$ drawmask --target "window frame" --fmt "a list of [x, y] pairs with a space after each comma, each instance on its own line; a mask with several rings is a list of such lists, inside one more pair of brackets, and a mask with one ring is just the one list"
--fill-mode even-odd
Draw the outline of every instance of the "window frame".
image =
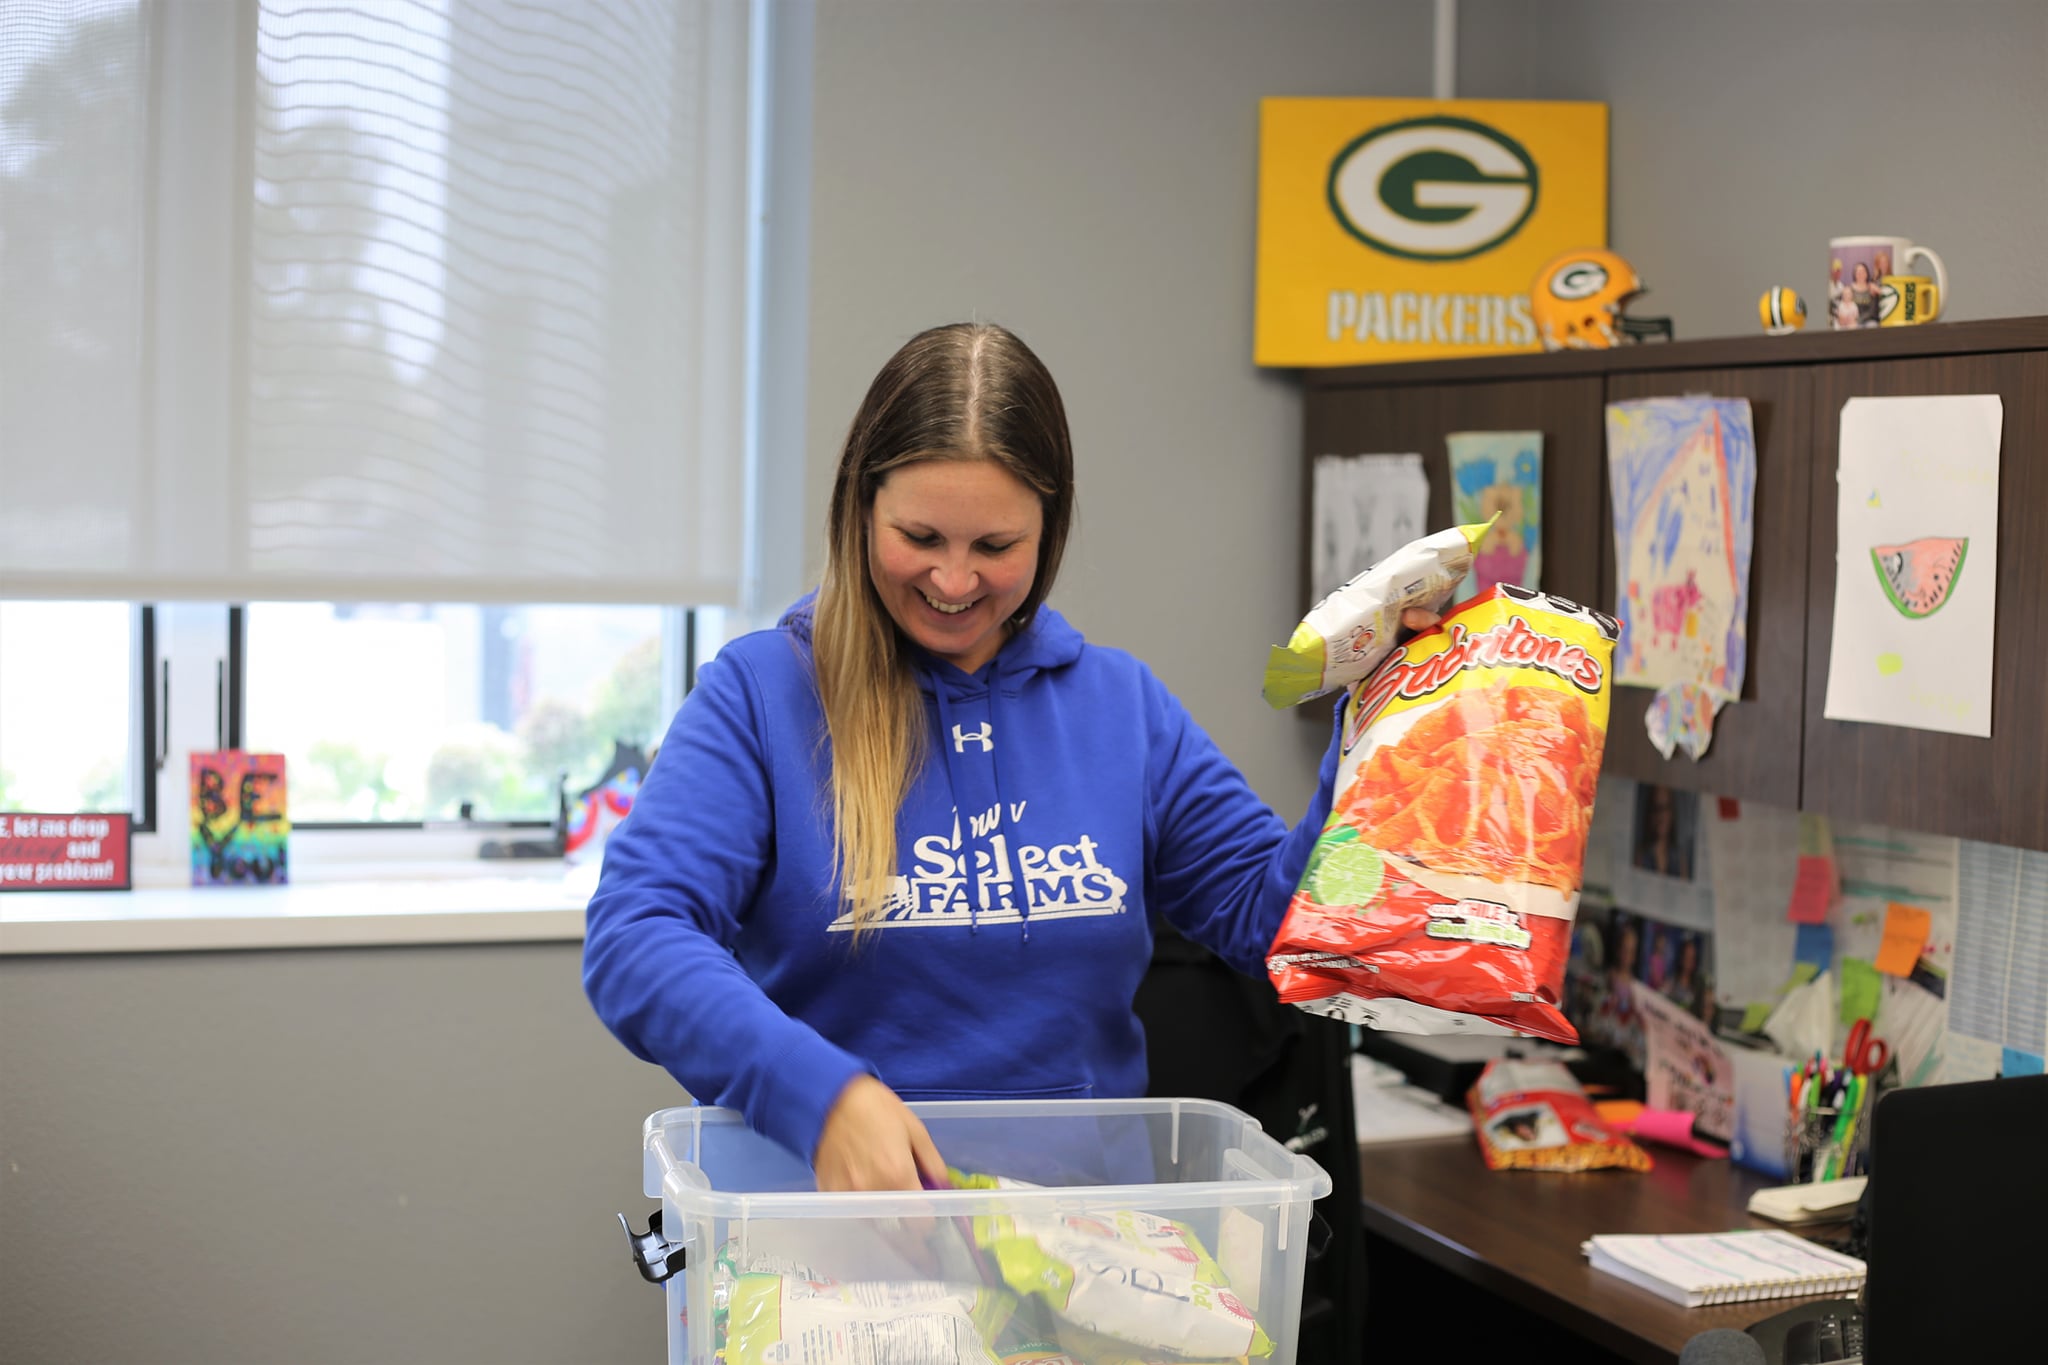
[[168, 660], [159, 665], [156, 643], [155, 603], [135, 604], [131, 638], [134, 643], [136, 689], [132, 701], [130, 772], [131, 828], [134, 834], [154, 834], [157, 829], [159, 803], [156, 780], [167, 758], [159, 751], [159, 686], [168, 691]]

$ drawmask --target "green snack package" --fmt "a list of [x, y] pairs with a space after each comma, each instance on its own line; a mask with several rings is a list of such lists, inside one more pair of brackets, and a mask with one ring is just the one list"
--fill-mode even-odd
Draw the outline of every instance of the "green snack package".
[[725, 1341], [734, 1286], [746, 1274], [769, 1275], [819, 1283], [829, 1283], [828, 1278], [787, 1257], [770, 1252], [757, 1251], [743, 1257], [738, 1242], [729, 1240], [720, 1247], [713, 1261], [712, 1276], [712, 1300], [715, 1343], [722, 1347]]
[[948, 1165], [946, 1170], [951, 1188], [958, 1189], [996, 1190], [1015, 1189], [1038, 1189], [1043, 1187], [1029, 1182], [986, 1174], [970, 1173]]
[[1131, 1347], [1202, 1359], [1271, 1355], [1274, 1344], [1242, 1302], [1226, 1286], [1218, 1267], [1186, 1224], [1139, 1211], [1120, 1211], [1098, 1215], [990, 1216], [973, 1219], [973, 1239], [1011, 1289], [1043, 1300], [1066, 1324], [1128, 1343]]
[[1020, 1345], [1014, 1350], [1003, 1353], [1000, 1358], [1001, 1365], [1092, 1365], [1065, 1352], [1056, 1344], [1041, 1342], [1028, 1342]]
[[1413, 606], [1442, 613], [1473, 562], [1477, 547], [1499, 515], [1485, 523], [1454, 527], [1409, 543], [1324, 597], [1297, 626], [1287, 645], [1270, 649], [1262, 692], [1269, 705], [1280, 710], [1359, 681], [1372, 673], [1395, 647], [1402, 611]]

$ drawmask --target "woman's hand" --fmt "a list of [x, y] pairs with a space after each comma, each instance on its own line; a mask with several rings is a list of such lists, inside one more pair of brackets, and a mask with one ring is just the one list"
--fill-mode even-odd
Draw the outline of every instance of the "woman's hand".
[[846, 1084], [827, 1116], [814, 1157], [814, 1169], [820, 1191], [914, 1190], [922, 1188], [920, 1175], [942, 1185], [946, 1179], [944, 1163], [923, 1124], [887, 1086], [871, 1075], [863, 1074]]
[[1441, 619], [1438, 614], [1422, 608], [1410, 607], [1403, 611], [1401, 617], [1401, 625], [1409, 631], [1418, 633], [1432, 628], [1439, 624]]

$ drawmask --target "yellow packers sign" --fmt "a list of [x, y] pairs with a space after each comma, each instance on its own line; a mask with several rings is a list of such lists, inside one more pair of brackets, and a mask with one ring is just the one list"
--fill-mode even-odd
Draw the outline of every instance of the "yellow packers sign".
[[1607, 108], [1602, 104], [1476, 100], [1275, 98], [1262, 100], [1255, 362], [1271, 366], [1341, 365], [1540, 349], [1529, 305], [1529, 288], [1542, 267], [1560, 253], [1606, 242]]

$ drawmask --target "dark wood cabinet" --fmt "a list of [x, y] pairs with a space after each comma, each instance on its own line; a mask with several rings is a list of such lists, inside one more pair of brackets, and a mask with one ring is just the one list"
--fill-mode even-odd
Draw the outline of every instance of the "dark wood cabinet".
[[[2032, 351], [1820, 366], [1814, 371], [1802, 799], [1806, 808], [1836, 816], [2048, 850], [2048, 352]], [[2004, 409], [1999, 476], [1998, 565], [1991, 737], [1985, 738], [1824, 718], [1838, 561], [1835, 479], [1841, 407], [1851, 397], [1956, 394], [2000, 394]]]
[[[2048, 317], [1869, 331], [1638, 346], [1610, 352], [1508, 357], [1311, 372], [1306, 378], [1305, 455], [1421, 451], [1431, 482], [1430, 526], [1450, 524], [1446, 435], [1457, 430], [1536, 429], [1544, 431], [1543, 588], [1611, 609], [1615, 602], [1614, 545], [1606, 475], [1604, 405], [1609, 401], [1694, 394], [1749, 398], [1759, 446], [1748, 629], [1749, 656], [1740, 700], [1720, 712], [1712, 745], [1703, 760], [1659, 757], [1643, 729], [1648, 690], [1617, 688], [1605, 761], [1609, 773], [1853, 819], [2048, 850]], [[1835, 584], [1836, 465], [1840, 408], [1850, 396], [1997, 392], [2003, 399], [1995, 684], [1991, 739], [1827, 720], [1823, 717]]]
[[[1434, 530], [1453, 524], [1446, 436], [1462, 430], [1541, 430], [1544, 434], [1542, 493], [1542, 588], [1589, 603], [1598, 586], [1600, 544], [1611, 539], [1601, 479], [1604, 445], [1601, 379], [1595, 375], [1543, 381], [1476, 382], [1392, 387], [1356, 387], [1329, 391], [1307, 407], [1305, 439], [1312, 466], [1314, 456], [1420, 452], [1430, 483], [1428, 526]], [[1317, 596], [1304, 560], [1302, 576], [1304, 602]], [[1312, 478], [1304, 478], [1304, 498], [1312, 498]], [[1312, 525], [1309, 506], [1304, 505], [1304, 525]]]

